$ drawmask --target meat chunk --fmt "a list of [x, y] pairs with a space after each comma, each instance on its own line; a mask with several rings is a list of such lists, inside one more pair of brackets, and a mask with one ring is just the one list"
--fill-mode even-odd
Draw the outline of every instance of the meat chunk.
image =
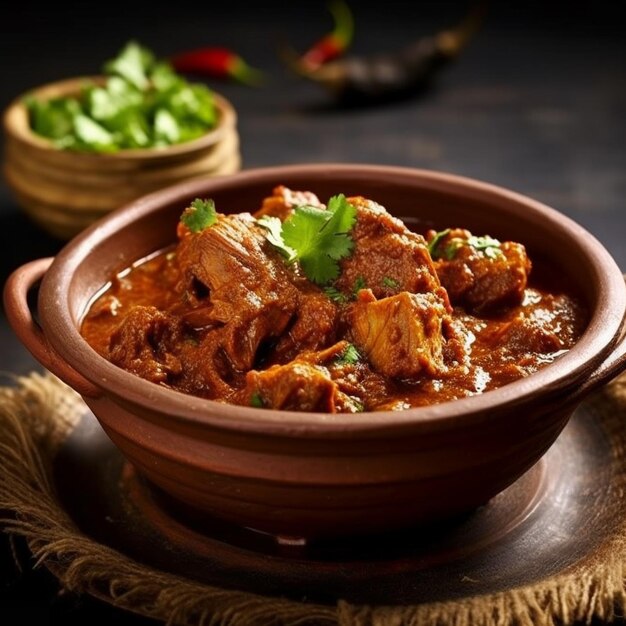
[[163, 383], [173, 376], [179, 375], [182, 369], [180, 359], [173, 353], [182, 341], [182, 326], [180, 320], [151, 306], [135, 306], [128, 313], [111, 337], [109, 348], [109, 359], [115, 364], [130, 372], [153, 382]]
[[182, 367], [181, 375], [177, 381], [177, 386], [183, 390], [192, 390], [197, 395], [211, 399], [216, 398], [227, 400], [242, 383], [244, 376], [243, 372], [234, 367], [224, 346], [229, 342], [227, 327], [210, 329], [194, 342], [187, 343], [181, 351], [180, 356]]
[[[462, 229], [452, 229], [436, 243], [436, 249], [432, 252], [435, 259], [435, 269], [453, 304], [463, 306], [469, 311], [480, 314], [518, 305], [522, 300], [531, 268], [531, 264], [523, 245], [513, 242], [502, 243], [488, 237], [476, 238], [469, 231]], [[433, 242], [436, 234], [433, 230], [428, 235], [429, 241]]]
[[301, 352], [296, 359], [284, 365], [275, 365], [263, 371], [252, 371], [247, 374], [245, 388], [236, 397], [236, 401], [241, 404], [271, 408], [283, 408], [293, 410], [318, 410], [330, 412], [355, 413], [369, 408], [368, 401], [370, 396], [376, 398], [387, 390], [388, 381], [373, 371], [348, 341], [342, 340], [323, 350]]
[[337, 383], [331, 377], [327, 368], [313, 364], [304, 359], [297, 359], [284, 365], [275, 365], [263, 371], [252, 370], [246, 376], [246, 386], [240, 403], [268, 408], [301, 411], [319, 411], [331, 413], [344, 412], [355, 412], [361, 408], [355, 401], [341, 391]]
[[444, 302], [435, 293], [413, 294], [405, 291], [394, 296], [379, 300], [375, 299], [371, 291], [363, 290], [351, 310], [352, 324], [351, 331], [355, 344], [366, 356], [375, 370], [386, 376], [398, 378], [410, 378], [422, 373], [432, 376], [440, 375], [447, 370], [444, 358], [445, 333], [450, 331], [449, 316]]
[[411, 232], [402, 221], [391, 216], [381, 205], [361, 197], [349, 198], [349, 202], [358, 209], [356, 223], [350, 234], [355, 244], [351, 256], [341, 261], [341, 274], [335, 286], [345, 293], [353, 293], [359, 286], [369, 288], [377, 298], [384, 298], [404, 291], [412, 293], [433, 293], [438, 295], [447, 308], [448, 300], [445, 291], [441, 286], [431, 259], [425, 239], [421, 235]]
[[279, 340], [271, 357], [271, 361], [282, 363], [291, 360], [303, 351], [314, 351], [329, 345], [334, 341], [337, 331], [338, 308], [322, 291], [312, 289], [308, 291], [300, 291], [297, 308], [292, 325], [287, 330]]
[[284, 263], [271, 248], [249, 214], [220, 216], [215, 224], [198, 233], [189, 233], [182, 237], [178, 249], [178, 261], [182, 276], [181, 288], [188, 303], [203, 309], [201, 319], [209, 326], [222, 328], [220, 347], [234, 369], [244, 371], [252, 368], [259, 345], [266, 339], [280, 336], [291, 319], [297, 304], [298, 291], [293, 285]]
[[323, 208], [324, 206], [320, 201], [316, 195], [308, 191], [294, 191], [285, 186], [281, 185], [273, 188], [273, 195], [265, 198], [260, 209], [253, 215], [257, 218], [264, 216], [278, 217], [282, 222], [290, 216], [294, 207], [305, 205], [313, 206]]

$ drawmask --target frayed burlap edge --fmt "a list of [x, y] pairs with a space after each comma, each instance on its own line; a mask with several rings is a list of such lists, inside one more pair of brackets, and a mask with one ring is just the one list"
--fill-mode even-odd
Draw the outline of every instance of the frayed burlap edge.
[[[589, 623], [594, 618], [610, 621], [626, 609], [626, 515], [622, 527], [582, 562], [559, 575], [534, 584], [497, 593], [458, 600], [402, 607], [392, 606], [379, 607], [359, 606], [340, 601], [336, 607], [301, 603], [209, 586], [149, 568], [104, 545], [97, 543], [80, 532], [58, 502], [51, 480], [51, 462], [58, 445], [77, 422], [84, 410], [82, 402], [74, 392], [51, 375], [34, 374], [15, 379], [15, 385], [0, 389], [0, 511], [9, 511], [0, 521], [7, 532], [26, 539], [38, 565], [45, 564], [68, 590], [91, 594], [119, 607], [178, 626], [326, 625], [357, 626], [560, 626], [578, 622]], [[603, 422], [610, 438], [614, 457], [626, 466], [624, 443], [626, 436], [623, 413], [626, 399], [626, 377], [621, 377], [593, 400], [607, 417]], [[616, 479], [615, 487], [623, 497], [626, 487], [625, 468]]]

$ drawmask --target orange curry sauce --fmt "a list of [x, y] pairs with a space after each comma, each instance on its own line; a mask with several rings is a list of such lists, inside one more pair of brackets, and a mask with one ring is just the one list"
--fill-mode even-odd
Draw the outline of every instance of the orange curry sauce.
[[289, 265], [267, 239], [267, 231], [254, 220], [265, 214], [285, 221], [297, 205], [323, 206], [313, 194], [278, 187], [254, 217], [248, 214], [219, 215], [216, 223], [196, 234], [179, 227], [179, 243], [112, 278], [110, 286], [95, 300], [84, 318], [81, 332], [90, 345], [105, 358], [132, 373], [178, 391], [225, 402], [276, 409], [339, 412], [406, 409], [482, 393], [531, 374], [571, 348], [586, 325], [586, 312], [575, 296], [539, 286], [523, 245], [512, 242], [499, 242], [458, 229], [416, 235], [377, 203], [361, 198], [349, 199], [358, 212], [351, 234], [354, 245], [350, 255], [340, 261], [339, 277], [323, 288], [309, 281], [297, 263]]

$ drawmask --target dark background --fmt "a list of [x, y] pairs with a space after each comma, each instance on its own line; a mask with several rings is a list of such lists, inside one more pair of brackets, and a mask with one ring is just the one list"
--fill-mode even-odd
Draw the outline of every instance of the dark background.
[[[596, 235], [626, 271], [626, 123], [626, 44], [617, 2], [492, 2], [483, 29], [457, 62], [443, 71], [429, 90], [418, 98], [384, 106], [345, 110], [332, 109], [325, 91], [290, 74], [276, 57], [277, 42], [287, 40], [301, 51], [331, 27], [324, 1], [255, 3], [227, 0], [223, 2], [86, 3], [14, 4], [20, 19], [0, 19], [0, 108], [31, 87], [63, 78], [94, 73], [132, 37], [163, 57], [205, 44], [231, 47], [270, 76], [263, 90], [216, 82], [208, 83], [231, 100], [238, 112], [244, 167], [311, 162], [361, 162], [400, 165], [442, 170], [492, 182], [531, 196], [566, 213]], [[32, 572], [28, 554], [18, 541], [17, 554], [24, 570], [21, 574], [13, 564], [8, 542], [0, 543], [0, 623], [18, 624], [150, 623], [120, 613], [93, 600], [58, 594], [54, 580], [45, 571]], [[383, 0], [379, 3], [351, 1], [356, 20], [355, 54], [390, 51], [460, 20], [469, 6], [467, 2], [403, 2]], [[41, 232], [22, 215], [5, 184], [0, 182], [0, 280], [24, 261], [56, 253], [63, 244]], [[25, 373], [36, 366], [0, 317], [0, 370]]]

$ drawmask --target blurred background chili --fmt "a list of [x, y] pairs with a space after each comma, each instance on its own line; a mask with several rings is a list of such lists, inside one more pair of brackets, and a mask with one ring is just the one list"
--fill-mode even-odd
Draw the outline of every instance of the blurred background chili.
[[314, 43], [297, 61], [302, 70], [310, 72], [314, 71], [323, 65], [340, 57], [346, 52], [352, 42], [354, 34], [354, 19], [350, 8], [347, 3], [342, 0], [333, 0], [328, 7], [334, 21], [334, 27], [332, 31]]
[[332, 53], [324, 56], [320, 52], [316, 57], [325, 61], [314, 63], [307, 57], [311, 51], [301, 59], [290, 63], [294, 70], [302, 76], [327, 88], [338, 102], [356, 106], [373, 104], [415, 95], [427, 87], [441, 68], [457, 58], [479, 29], [487, 12], [487, 1], [475, 3], [465, 19], [456, 27], [440, 31], [436, 35], [421, 37], [399, 50], [364, 56], [348, 56], [342, 59], [335, 59], [338, 55], [336, 47], [331, 47]]
[[173, 67], [179, 72], [217, 79], [231, 79], [248, 85], [260, 85], [264, 79], [263, 72], [250, 66], [242, 57], [228, 48], [218, 47], [204, 47], [178, 53], [171, 57], [170, 61]]

